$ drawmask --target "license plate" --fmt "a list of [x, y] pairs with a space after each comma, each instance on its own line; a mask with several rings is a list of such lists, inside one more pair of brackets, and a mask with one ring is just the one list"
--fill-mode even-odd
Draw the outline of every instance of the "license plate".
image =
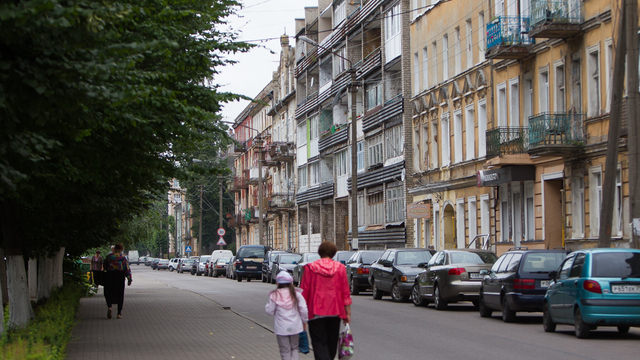
[[547, 288], [548, 288], [550, 284], [550, 280], [541, 280], [540, 283], [540, 287]]
[[613, 294], [614, 293], [625, 293], [636, 294], [640, 293], [640, 286], [638, 285], [612, 285], [611, 289]]
[[257, 266], [246, 266], [245, 268], [249, 270], [250, 269], [257, 269]]
[[482, 279], [482, 276], [478, 273], [469, 273], [470, 280], [471, 279]]

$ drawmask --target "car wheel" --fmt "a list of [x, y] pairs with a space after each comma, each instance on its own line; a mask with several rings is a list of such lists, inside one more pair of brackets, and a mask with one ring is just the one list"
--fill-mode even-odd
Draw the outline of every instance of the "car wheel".
[[588, 338], [591, 329], [589, 324], [584, 323], [584, 322], [582, 318], [580, 308], [577, 308], [575, 312], [575, 318], [574, 322], [575, 326], [575, 334], [577, 338], [584, 339]]
[[627, 334], [629, 332], [630, 328], [630, 326], [618, 326], [617, 328], [619, 333], [623, 334]]
[[550, 311], [548, 303], [545, 303], [543, 307], [543, 328], [545, 332], [554, 332], [556, 328], [556, 324], [554, 323], [550, 314]]
[[170, 267], [169, 270], [171, 272], [173, 272], [174, 268], [173, 270], [173, 267]]
[[398, 302], [406, 302], [409, 298], [406, 296], [401, 295], [401, 294], [398, 283], [394, 282], [392, 286], [391, 293], [392, 300]]
[[412, 289], [411, 299], [415, 307], [416, 306], [425, 306], [427, 305], [427, 301], [420, 296], [418, 284], [415, 284]]
[[267, 279], [264, 273], [263, 275], [262, 273], [261, 278], [262, 282], [265, 283], [267, 282]]
[[357, 286], [355, 284], [353, 278], [351, 278], [349, 283], [350, 285], [350, 291], [351, 295], [357, 295], [359, 294], [359, 290]]
[[251, 282], [252, 278], [251, 277], [247, 277], [247, 282]]
[[237, 279], [238, 282], [242, 282], [242, 277], [238, 276]]
[[196, 274], [197, 276], [201, 276], [203, 274], [201, 272], [197, 272]]
[[503, 296], [502, 303], [502, 318], [504, 322], [511, 322], [515, 321], [516, 316], [516, 312], [510, 309], [506, 296]]
[[483, 293], [481, 293], [478, 305], [478, 309], [481, 317], [486, 318], [491, 317], [492, 315], [492, 310], [486, 306], [486, 304], [484, 300]]
[[378, 300], [382, 299], [383, 294], [382, 293], [378, 288], [374, 281], [371, 282], [373, 282], [372, 291], [373, 299]]
[[216, 278], [219, 276], [218, 272], [216, 272], [218, 271], [214, 272], [213, 277]]
[[441, 296], [441, 292], [439, 284], [435, 284], [434, 297], [434, 304], [436, 309], [439, 310], [445, 310], [447, 307], [447, 302], [443, 300]]

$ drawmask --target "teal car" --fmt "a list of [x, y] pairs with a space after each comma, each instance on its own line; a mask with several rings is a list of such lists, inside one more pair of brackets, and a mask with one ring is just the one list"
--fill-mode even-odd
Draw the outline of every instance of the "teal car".
[[576, 338], [587, 338], [591, 330], [595, 330], [599, 326], [617, 326], [619, 333], [628, 333], [630, 326], [640, 326], [640, 250], [632, 249], [616, 249], [603, 248], [576, 251], [568, 255], [558, 270], [550, 273], [548, 277], [552, 280], [544, 298], [543, 311], [543, 322], [544, 332], [554, 332], [557, 324], [575, 325]]

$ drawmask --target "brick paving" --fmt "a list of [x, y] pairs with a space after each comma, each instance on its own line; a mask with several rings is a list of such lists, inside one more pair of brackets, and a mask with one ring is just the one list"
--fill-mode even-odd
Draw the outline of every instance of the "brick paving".
[[[96, 295], [82, 299], [71, 341], [67, 348], [67, 360], [158, 359], [208, 359], [280, 359], [275, 335], [269, 330], [229, 310], [225, 310], [220, 304], [199, 294], [170, 287], [165, 284], [138, 275], [131, 287], [126, 287], [123, 313], [123, 319], [116, 319], [117, 306], [113, 306], [113, 319], [107, 319], [107, 309], [101, 286]], [[300, 359], [312, 359], [312, 353], [306, 355], [300, 354]]]

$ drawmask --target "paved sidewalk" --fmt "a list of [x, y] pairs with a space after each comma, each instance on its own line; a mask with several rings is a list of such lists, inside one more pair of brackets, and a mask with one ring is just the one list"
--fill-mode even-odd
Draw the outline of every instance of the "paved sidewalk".
[[[272, 332], [243, 317], [221, 307], [221, 305], [196, 293], [177, 289], [143, 276], [137, 276], [132, 286], [126, 288], [123, 312], [123, 319], [116, 319], [117, 306], [113, 305], [113, 319], [107, 319], [107, 309], [101, 286], [96, 295], [82, 299], [72, 340], [67, 346], [67, 360], [159, 359], [185, 360], [190, 359], [271, 359], [276, 360], [280, 359], [276, 338]], [[306, 355], [300, 354], [300, 359], [312, 359], [312, 353]]]

